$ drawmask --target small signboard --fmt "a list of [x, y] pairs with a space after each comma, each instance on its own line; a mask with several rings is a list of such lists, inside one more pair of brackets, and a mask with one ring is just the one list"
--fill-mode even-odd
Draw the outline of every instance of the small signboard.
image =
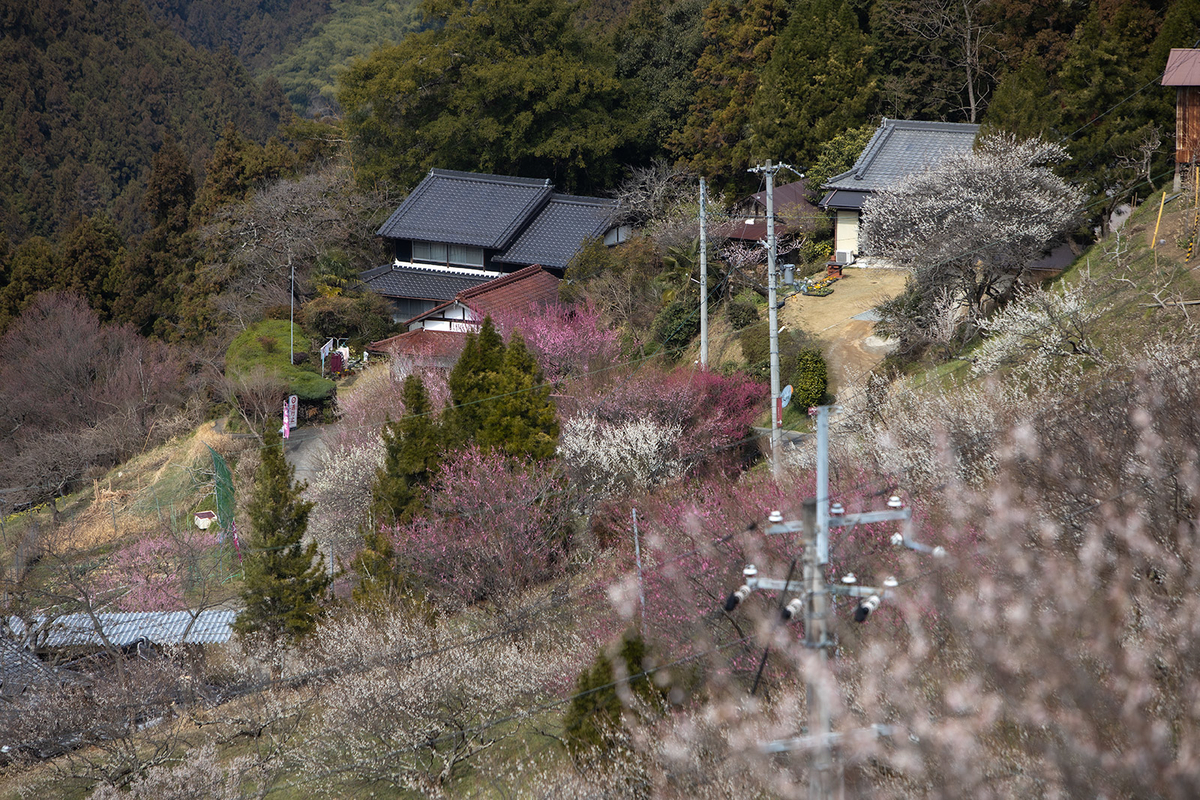
[[290, 427], [294, 429], [297, 425], [298, 415], [298, 396], [293, 394], [289, 396], [287, 402], [288, 406]]
[[781, 393], [781, 399], [782, 407], [786, 408], [789, 404], [793, 393], [793, 388], [791, 385], [787, 385]]

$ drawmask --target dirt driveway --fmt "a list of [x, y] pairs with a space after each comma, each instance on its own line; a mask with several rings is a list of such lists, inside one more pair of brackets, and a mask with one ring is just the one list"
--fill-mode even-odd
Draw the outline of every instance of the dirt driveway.
[[873, 335], [873, 319], [854, 319], [860, 316], [871, 316], [868, 312], [879, 303], [897, 295], [903, 290], [908, 273], [903, 270], [875, 268], [864, 269], [847, 267], [841, 280], [833, 284], [834, 293], [826, 297], [791, 296], [780, 311], [780, 324], [798, 324], [822, 339], [826, 357], [830, 367], [830, 390], [835, 394], [843, 388], [852, 385], [882, 360], [888, 349], [886, 344]]

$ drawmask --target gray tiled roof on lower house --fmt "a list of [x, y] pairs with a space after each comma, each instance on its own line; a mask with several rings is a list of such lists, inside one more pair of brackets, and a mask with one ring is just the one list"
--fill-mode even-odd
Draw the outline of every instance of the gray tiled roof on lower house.
[[446, 301], [452, 300], [458, 292], [469, 289], [495, 279], [500, 273], [484, 271], [397, 263], [360, 273], [360, 280], [365, 287], [384, 297]]
[[[851, 170], [831, 178], [822, 188], [835, 191], [868, 192], [889, 188], [908, 175], [937, 166], [950, 156], [968, 152], [972, 149], [979, 126], [974, 124], [893, 120], [885, 118]], [[827, 196], [821, 205], [829, 205]]]
[[387, 238], [433, 241], [501, 250], [510, 243], [524, 224], [549, 198], [552, 189], [549, 180], [511, 177], [433, 169], [379, 229], [377, 234]]
[[575, 196], [555, 193], [541, 212], [504, 253], [495, 257], [495, 262], [534, 265], [564, 270], [586, 239], [602, 236], [609, 228], [616, 205], [615, 201], [599, 198]]
[[48, 683], [54, 680], [53, 672], [47, 667], [32, 653], [6, 635], [0, 633], [0, 696], [9, 696], [19, 694], [29, 687]]
[[238, 611], [223, 609], [208, 609], [199, 612], [185, 611], [129, 612], [102, 612], [95, 615], [104, 636], [100, 634], [91, 616], [83, 613], [68, 614], [51, 619], [41, 618], [33, 621], [30, 631], [26, 629], [24, 621], [15, 617], [9, 619], [10, 627], [17, 635], [36, 640], [48, 647], [105, 646], [105, 637], [115, 647], [125, 647], [144, 640], [160, 645], [225, 643], [232, 637], [232, 626]]

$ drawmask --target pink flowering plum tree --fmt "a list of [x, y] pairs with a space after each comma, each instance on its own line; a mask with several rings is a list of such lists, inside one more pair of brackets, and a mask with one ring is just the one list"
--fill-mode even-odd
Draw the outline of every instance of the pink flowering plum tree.
[[587, 300], [570, 305], [560, 304], [544, 304], [532, 305], [523, 310], [492, 315], [498, 330], [507, 339], [514, 330], [520, 332], [530, 353], [534, 356], [548, 381], [557, 382], [584, 374], [590, 370], [608, 366], [619, 354], [619, 331], [604, 325], [600, 311]]
[[542, 464], [471, 446], [447, 458], [433, 482], [427, 501], [428, 515], [391, 530], [401, 575], [441, 607], [456, 608], [485, 600], [500, 604], [561, 573], [565, 567], [569, 543], [569, 497], [563, 482], [556, 471]]

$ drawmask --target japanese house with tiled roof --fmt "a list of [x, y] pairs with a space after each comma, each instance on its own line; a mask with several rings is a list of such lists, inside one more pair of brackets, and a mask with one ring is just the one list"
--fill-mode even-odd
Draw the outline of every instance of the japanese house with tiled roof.
[[461, 292], [530, 265], [540, 265], [559, 277], [587, 240], [601, 237], [610, 244], [617, 241], [620, 232], [611, 222], [616, 203], [608, 199], [557, 194], [548, 180], [471, 173], [433, 169], [377, 231], [392, 247], [393, 263], [361, 274], [363, 285], [392, 301], [395, 321], [407, 321], [454, 299]]
[[388, 355], [410, 366], [452, 367], [463, 347], [466, 333], [477, 331], [484, 318], [488, 316], [506, 326], [530, 310], [558, 304], [558, 277], [537, 264], [459, 292], [454, 298], [410, 320], [407, 332], [368, 345], [369, 351]]
[[826, 193], [820, 203], [821, 208], [833, 212], [835, 219], [835, 250], [858, 254], [860, 249], [859, 234], [859, 216], [863, 203], [872, 193], [892, 187], [909, 175], [936, 167], [950, 156], [971, 151], [979, 126], [974, 124], [893, 120], [885, 118], [851, 169], [832, 178], [822, 186]]

